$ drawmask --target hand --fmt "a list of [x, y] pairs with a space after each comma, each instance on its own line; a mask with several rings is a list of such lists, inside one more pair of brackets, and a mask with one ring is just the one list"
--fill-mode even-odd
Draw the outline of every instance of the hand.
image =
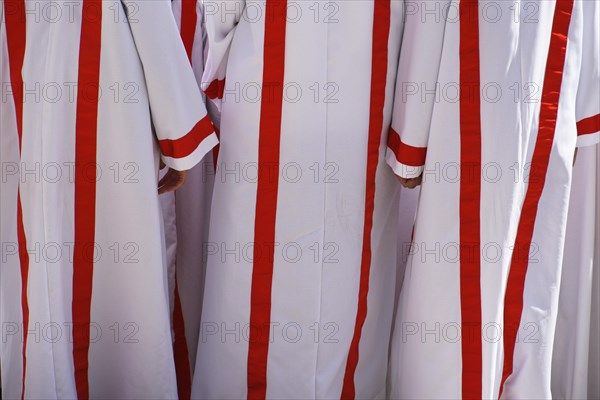
[[164, 176], [160, 180], [158, 184], [159, 191], [157, 192], [160, 194], [176, 190], [180, 188], [183, 184], [186, 178], [189, 171], [178, 171], [170, 168]]
[[413, 189], [421, 184], [422, 180], [422, 173], [421, 175], [415, 178], [403, 178], [399, 176], [397, 176], [398, 179], [401, 185], [406, 188]]

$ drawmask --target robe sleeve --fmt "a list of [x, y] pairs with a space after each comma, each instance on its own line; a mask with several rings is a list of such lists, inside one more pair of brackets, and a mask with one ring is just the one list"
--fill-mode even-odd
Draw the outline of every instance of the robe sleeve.
[[404, 31], [397, 76], [391, 129], [388, 136], [388, 146], [386, 154], [386, 161], [396, 174], [405, 178], [416, 178], [423, 172], [431, 122], [436, 95], [438, 76], [440, 66], [446, 19], [441, 16], [446, 15], [450, 0], [425, 0], [406, 3], [406, 13]]
[[216, 106], [220, 112], [225, 84], [226, 72], [230, 48], [237, 26], [245, 7], [246, 0], [204, 0], [203, 4], [204, 26], [204, 32], [206, 36], [205, 47], [205, 63], [201, 86], [206, 95]]
[[157, 136], [163, 160], [168, 167], [178, 170], [187, 170], [197, 164], [218, 142], [213, 125], [207, 113], [173, 15], [171, 11], [171, 1], [164, 0], [123, 0], [124, 8], [130, 11], [129, 23], [138, 54], [142, 63], [145, 81], [148, 93], [153, 125]]
[[600, 86], [600, 8], [597, 1], [593, 0], [582, 0], [583, 14], [582, 59], [579, 84], [577, 91], [576, 107], [577, 129], [578, 136], [577, 143], [578, 147], [593, 145], [600, 142], [600, 94], [599, 90]]

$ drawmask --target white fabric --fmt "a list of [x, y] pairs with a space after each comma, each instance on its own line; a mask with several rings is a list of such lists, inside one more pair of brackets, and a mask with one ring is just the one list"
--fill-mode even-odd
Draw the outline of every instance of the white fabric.
[[[184, 136], [207, 115], [170, 11], [170, 1], [128, 1], [129, 20], [122, 2], [98, 2], [102, 10], [100, 60], [91, 60], [99, 64], [99, 87], [102, 92], [98, 103], [96, 159], [97, 169], [95, 209], [88, 210], [95, 222], [94, 242], [98, 251], [93, 267], [88, 381], [90, 398], [177, 398], [170, 325], [164, 238], [157, 189], [159, 149], [156, 139], [175, 141]], [[26, 46], [22, 73], [26, 91], [23, 113], [23, 138], [20, 170], [24, 225], [30, 257], [27, 290], [29, 313], [25, 398], [77, 398], [71, 334], [72, 293], [79, 288], [73, 280], [72, 243], [82, 221], [75, 220], [75, 182], [67, 167], [75, 161], [77, 91], [70, 98], [67, 84], [78, 83], [80, 50], [91, 44], [80, 42], [82, 21], [99, 21], [94, 16], [82, 18], [82, 2], [52, 2], [52, 7], [61, 11], [62, 19], [36, 18], [47, 2], [27, 0], [26, 5]], [[15, 323], [21, 328], [21, 278], [18, 254], [11, 254], [1, 264], [1, 323]], [[23, 333], [21, 329], [2, 342], [2, 394], [9, 398], [21, 398]], [[14, 162], [20, 158], [12, 96], [8, 94], [1, 107], [1, 160]], [[16, 174], [2, 188], [2, 239], [16, 243]], [[164, 159], [170, 167], [179, 168], [192, 166], [204, 156], [196, 148], [210, 149], [218, 141], [208, 124], [206, 139], [190, 147], [191, 155]], [[1, 82], [10, 84], [6, 35], [11, 35], [3, 19], [0, 34], [2, 47]], [[26, 171], [42, 171], [52, 163], [58, 166], [61, 178], [55, 181]], [[62, 95], [54, 102], [39, 88], [60, 86]], [[56, 258], [45, 249], [57, 248], [63, 252]], [[42, 98], [36, 101], [35, 92]]]
[[[206, 282], [198, 353], [192, 393], [192, 398], [245, 398], [248, 394], [248, 376], [260, 367], [249, 363], [251, 303], [254, 246], [260, 246], [264, 258], [274, 253], [270, 319], [272, 326], [266, 363], [266, 398], [340, 398], [349, 350], [356, 323], [365, 213], [367, 143], [371, 97], [373, 29], [386, 21], [374, 20], [374, 7], [384, 3], [360, 0], [329, 3], [289, 2], [285, 39], [284, 83], [289, 88], [282, 103], [281, 140], [279, 151], [278, 187], [274, 250], [255, 239], [254, 226], [265, 222], [266, 215], [257, 215], [257, 168], [261, 109], [279, 101], [261, 95], [264, 66], [277, 60], [263, 60], [265, 35], [278, 35], [265, 32], [265, 2], [243, 1], [204, 2], [207, 37], [207, 63], [202, 81], [204, 90], [219, 80], [225, 80], [224, 98], [215, 100], [221, 109], [221, 146], [212, 204]], [[392, 0], [386, 71], [373, 79], [385, 79], [384, 107], [374, 112], [383, 117], [376, 170], [373, 228], [369, 238], [372, 249], [366, 319], [361, 335], [357, 368], [353, 376], [356, 398], [384, 398], [386, 394], [386, 370], [395, 291], [398, 184], [384, 160], [402, 28], [403, 2]]]
[[[185, 346], [189, 355], [190, 374], [194, 372], [199, 333], [206, 266], [206, 256], [203, 251], [207, 240], [214, 173], [214, 161], [215, 149], [213, 149], [194, 167], [189, 171], [185, 184], [175, 193], [165, 193], [160, 197], [165, 225], [172, 228], [166, 232], [167, 250], [171, 242], [173, 250], [167, 260], [168, 269], [170, 274], [171, 314], [174, 310], [175, 275], [177, 280], [177, 288], [181, 303], [185, 333]], [[202, 93], [199, 86], [203, 72], [204, 51], [202, 21], [203, 23], [201, 2], [194, 2], [196, 14], [196, 25], [191, 33], [191, 37], [186, 37], [192, 44], [191, 63], [198, 85], [198, 91]], [[173, 0], [172, 7], [174, 16], [181, 34], [181, 22], [183, 10], [181, 0]], [[213, 104], [208, 104], [211, 120], [216, 121]]]
[[599, 289], [600, 271], [599, 221], [600, 215], [600, 168], [599, 147], [597, 145], [579, 149], [573, 172], [573, 178], [567, 223], [567, 229], [560, 290], [559, 305], [553, 356], [552, 375], [552, 394], [554, 399], [600, 399], [600, 345], [598, 341], [599, 333], [600, 293]]
[[[398, 307], [391, 354], [391, 397], [400, 399], [495, 398], [499, 396], [503, 367], [504, 296], [524, 197], [530, 184], [526, 179], [537, 137], [545, 70], [556, 4], [568, 3], [540, 1], [516, 3], [478, 1], [479, 43], [473, 53], [479, 57], [481, 93], [469, 94], [480, 98], [479, 107], [462, 116], [458, 88], [461, 80], [474, 80], [476, 76], [461, 76], [460, 67], [472, 63], [473, 54], [461, 55], [461, 50], [474, 40], [473, 36], [461, 37], [461, 21], [457, 15], [460, 5], [478, 3], [463, 1], [416, 2], [417, 10], [407, 15], [392, 125], [404, 143], [417, 147], [428, 147], [415, 228], [413, 253], [409, 259]], [[597, 75], [582, 73], [582, 62], [599, 63], [593, 54], [584, 54], [585, 30], [598, 34], [596, 14], [583, 9], [595, 2], [575, 1], [570, 21], [556, 126], [545, 183], [536, 211], [530, 248], [519, 250], [529, 257], [523, 299], [519, 337], [515, 347], [513, 369], [503, 388], [503, 399], [550, 398], [551, 360], [560, 281], [560, 270], [565, 233], [572, 160], [577, 138], [576, 124], [583, 116], [575, 112], [576, 104], [589, 100], [576, 88], [597, 83]], [[471, 209], [462, 209], [461, 189], [475, 184], [470, 177], [460, 177], [460, 162], [480, 150], [476, 147], [461, 155], [461, 118], [467, 120], [474, 113], [481, 113], [480, 131], [482, 175], [473, 177], [482, 185], [473, 195], [477, 201]], [[481, 246], [474, 253], [480, 265], [476, 274], [461, 261], [461, 218], [479, 221], [477, 236]], [[468, 325], [463, 325], [461, 303], [481, 316], [483, 331], [469, 335]], [[462, 343], [481, 343], [482, 351], [477, 360], [467, 365], [463, 357]], [[472, 371], [481, 365], [480, 376], [468, 375], [467, 384], [481, 382], [481, 393], [464, 394], [463, 368]], [[479, 283], [481, 295], [461, 301], [461, 290], [467, 291]], [[535, 9], [535, 21], [525, 19], [529, 8]], [[416, 84], [417, 92], [410, 92], [403, 83]], [[599, 112], [593, 107], [587, 110], [585, 118]], [[395, 157], [389, 165], [397, 170]], [[518, 96], [515, 100], [515, 87], [521, 88]]]

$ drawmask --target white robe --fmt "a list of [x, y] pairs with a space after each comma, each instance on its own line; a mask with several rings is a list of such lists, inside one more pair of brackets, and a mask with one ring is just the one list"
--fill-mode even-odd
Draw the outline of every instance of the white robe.
[[386, 375], [395, 290], [398, 184], [384, 159], [402, 31], [403, 1], [286, 2], [273, 0], [259, 1], [204, 1], [208, 49], [202, 86], [221, 108], [221, 142], [212, 205], [209, 239], [205, 246], [208, 259], [198, 354], [192, 390], [192, 398], [384, 398], [386, 394]]
[[573, 182], [571, 191], [564, 256], [563, 261], [555, 341], [554, 342], [552, 373], [552, 394], [554, 399], [596, 399], [600, 397], [600, 344], [598, 340], [600, 332], [600, 247], [598, 243], [600, 239], [600, 183], [600, 168], [599, 145], [579, 149], [573, 172]]
[[[200, 324], [206, 265], [206, 258], [202, 252], [202, 244], [207, 241], [214, 172], [214, 159], [218, 153], [218, 145], [189, 171], [185, 184], [175, 193], [171, 192], [161, 195], [160, 199], [164, 222], [167, 247], [167, 263], [169, 274], [171, 312], [174, 337], [174, 352], [179, 394], [180, 398], [189, 398], [191, 390], [191, 381], [195, 366]], [[202, 28], [202, 9], [200, 0], [173, 0], [172, 5], [173, 12], [185, 48], [196, 78], [199, 92], [204, 60], [204, 32]], [[217, 115], [214, 104], [207, 103], [208, 113], [217, 127]]]
[[167, 165], [178, 170], [192, 168], [217, 142], [179, 37], [169, 1], [127, 1], [127, 16], [124, 3], [94, 0], [63, 2], [4, 0], [0, 34], [2, 90], [1, 125], [1, 153], [3, 167], [11, 169], [2, 185], [2, 242], [6, 247], [1, 269], [1, 326], [11, 329], [2, 342], [1, 362], [3, 397], [26, 398], [177, 398], [170, 322], [163, 233], [157, 189], [159, 148]]
[[[391, 167], [406, 179], [424, 174], [412, 248], [400, 297], [391, 353], [391, 397], [406, 399], [487, 399], [501, 396], [508, 399], [551, 397], [551, 362], [573, 158], [579, 123], [597, 132], [600, 108], [598, 96], [598, 15], [594, 8], [597, 2], [576, 0], [509, 2], [460, 0], [414, 2], [407, 10], [388, 160]], [[589, 136], [578, 138], [581, 145], [589, 144]]]

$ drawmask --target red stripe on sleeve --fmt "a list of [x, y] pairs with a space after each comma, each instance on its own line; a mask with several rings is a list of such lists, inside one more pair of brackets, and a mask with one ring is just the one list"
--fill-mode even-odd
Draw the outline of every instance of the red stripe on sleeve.
[[532, 158], [530, 172], [529, 183], [523, 205], [513, 252], [505, 297], [504, 320], [504, 365], [500, 393], [501, 397], [506, 381], [513, 372], [514, 351], [523, 308], [523, 301], [525, 281], [528, 266], [529, 252], [532, 241], [538, 207], [544, 186], [552, 147], [554, 139], [563, 71], [565, 63], [568, 34], [574, 0], [563, 0], [556, 2], [550, 43], [542, 92], [538, 133]]
[[405, 165], [417, 167], [425, 164], [427, 149], [426, 147], [416, 147], [408, 145], [401, 141], [400, 136], [394, 129], [390, 129], [388, 140], [388, 147], [395, 155], [397, 161]]
[[214, 128], [209, 116], [207, 114], [206, 116], [196, 123], [196, 124], [189, 133], [177, 139], [168, 139], [160, 140], [159, 143], [160, 148], [163, 155], [174, 158], [182, 158], [191, 154], [197, 148], [200, 143], [214, 132]]
[[372, 255], [371, 242], [375, 196], [375, 182], [377, 166], [379, 161], [379, 149], [382, 135], [387, 73], [391, 4], [390, 0], [374, 0], [374, 7], [372, 41], [372, 62], [368, 141], [366, 171], [366, 185], [362, 254], [356, 319], [353, 337], [349, 349], [341, 395], [341, 399], [354, 399], [356, 395], [354, 378], [359, 359], [359, 347], [363, 328], [367, 315], [367, 305]]
[[577, 131], [578, 135], [594, 134], [600, 131], [600, 114], [581, 120], [577, 123]]

